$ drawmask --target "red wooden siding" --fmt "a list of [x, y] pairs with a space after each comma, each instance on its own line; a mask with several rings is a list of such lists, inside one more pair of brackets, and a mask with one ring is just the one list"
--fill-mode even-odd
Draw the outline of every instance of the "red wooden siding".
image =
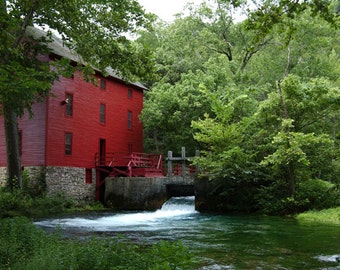
[[[82, 80], [80, 74], [76, 74], [73, 79], [69, 79], [61, 78], [60, 82], [56, 82], [52, 90], [54, 96], [49, 98], [47, 146], [46, 166], [67, 166], [84, 167], [89, 168], [94, 167], [94, 157], [96, 152], [99, 152], [99, 140], [103, 138], [106, 142], [106, 152], [128, 152], [130, 143], [134, 151], [138, 151], [142, 152], [142, 125], [137, 118], [142, 109], [143, 103], [143, 94], [141, 90], [135, 89], [133, 98], [128, 98], [128, 90], [130, 86], [105, 78], [105, 90], [101, 89], [99, 81], [97, 86]], [[65, 116], [65, 107], [60, 104], [65, 98], [65, 92], [73, 95], [73, 117]], [[68, 156], [64, 155], [64, 136], [65, 132], [69, 132], [73, 134], [72, 139], [72, 155]], [[127, 110], [133, 111], [133, 127], [130, 131], [127, 126]], [[100, 108], [101, 104], [105, 104], [105, 123], [100, 123]]]
[[[45, 164], [45, 136], [46, 114], [46, 103], [40, 103], [33, 106], [34, 114], [34, 118], [29, 118], [28, 113], [18, 120], [19, 125], [19, 129], [21, 132], [21, 162], [22, 166], [39, 166]], [[6, 158], [6, 151], [5, 136], [3, 118], [1, 115], [0, 120], [0, 166], [3, 167], [7, 165]]]
[[[43, 165], [48, 166], [64, 166], [90, 168], [94, 167], [95, 152], [99, 152], [99, 145], [100, 139], [105, 140], [106, 146], [106, 152], [143, 152], [143, 129], [138, 117], [141, 112], [143, 104], [143, 91], [137, 87], [125, 84], [115, 79], [98, 77], [98, 86], [84, 81], [78, 72], [73, 78], [61, 78], [52, 87], [52, 96], [47, 99], [46, 103], [34, 105], [35, 114], [33, 119], [23, 118], [20, 122], [19, 127], [22, 132], [22, 166], [29, 166]], [[0, 116], [0, 166], [6, 166], [6, 152], [3, 126], [3, 120]], [[65, 155], [65, 133], [72, 133], [72, 155]], [[65, 111], [65, 101], [66, 94], [72, 95], [72, 116], [66, 116]], [[100, 123], [100, 104], [105, 104], [105, 123]], [[128, 130], [128, 111], [132, 112], [132, 128]], [[100, 88], [100, 78], [105, 79], [105, 89]], [[132, 96], [129, 97], [128, 89], [132, 89]]]

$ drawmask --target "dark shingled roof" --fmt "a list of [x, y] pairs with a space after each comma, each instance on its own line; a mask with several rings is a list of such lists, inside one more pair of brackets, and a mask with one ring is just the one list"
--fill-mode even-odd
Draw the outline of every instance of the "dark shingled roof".
[[[50, 48], [53, 53], [60, 56], [71, 60], [78, 63], [85, 63], [81, 56], [72, 50], [64, 44], [63, 43], [62, 39], [59, 38], [54, 35], [52, 35], [52, 42], [48, 43], [48, 47]], [[44, 30], [34, 27], [28, 27], [26, 31], [27, 34], [37, 38], [44, 36], [47, 36], [47, 34]], [[124, 82], [124, 80], [116, 74], [112, 68], [109, 67], [105, 70], [109, 76], [115, 79], [117, 79]], [[142, 90], [147, 90], [147, 89], [142, 83], [138, 82], [130, 82], [128, 83], [138, 87], [144, 89]], [[93, 69], [95, 70], [100, 72], [101, 71], [95, 68]]]

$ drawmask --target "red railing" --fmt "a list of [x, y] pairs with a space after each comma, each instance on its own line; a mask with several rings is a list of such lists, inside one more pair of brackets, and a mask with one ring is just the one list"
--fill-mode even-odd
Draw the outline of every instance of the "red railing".
[[109, 152], [104, 155], [100, 155], [100, 153], [96, 153], [95, 158], [95, 167], [105, 167], [112, 168], [113, 175], [115, 173], [125, 175], [130, 177], [135, 175], [144, 176], [149, 173], [150, 174], [154, 173], [159, 175], [162, 171], [162, 155], [155, 154], [137, 153], [127, 153], [113, 152]]

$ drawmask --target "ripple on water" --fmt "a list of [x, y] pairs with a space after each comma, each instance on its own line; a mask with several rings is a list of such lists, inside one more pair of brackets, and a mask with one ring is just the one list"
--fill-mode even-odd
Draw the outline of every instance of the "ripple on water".
[[131, 212], [111, 213], [107, 212], [93, 215], [80, 215], [36, 221], [36, 225], [48, 231], [61, 228], [67, 237], [76, 237], [85, 238], [94, 233], [102, 237], [117, 237], [121, 235], [133, 241], [144, 243], [154, 243], [160, 240], [167, 240], [172, 241], [181, 240], [186, 247], [201, 259], [201, 270], [246, 269], [301, 269], [340, 270], [340, 254], [339, 227], [320, 224], [301, 224], [292, 219], [287, 219], [271, 217], [240, 215], [222, 215], [202, 214], [194, 211], [194, 198], [176, 198], [167, 202], [162, 209], [154, 212]]
[[314, 257], [320, 261], [327, 262], [339, 262], [340, 264], [340, 254], [337, 254], [333, 255], [321, 255]]

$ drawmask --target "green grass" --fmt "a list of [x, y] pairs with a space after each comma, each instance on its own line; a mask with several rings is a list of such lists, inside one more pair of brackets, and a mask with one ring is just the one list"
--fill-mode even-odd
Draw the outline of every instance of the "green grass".
[[325, 210], [315, 211], [308, 211], [297, 215], [297, 219], [300, 221], [306, 221], [319, 222], [333, 224], [340, 224], [340, 207], [336, 207], [338, 208], [323, 209]]
[[183, 245], [179, 242], [169, 242], [161, 241], [152, 245], [141, 245], [130, 242], [126, 239], [103, 238], [91, 237], [88, 239], [65, 238], [58, 234], [47, 234], [43, 231], [37, 228], [26, 217], [17, 217], [0, 219], [0, 269], [25, 270], [37, 270], [41, 269], [48, 270], [65, 270], [63, 269], [83, 270], [110, 269], [121, 270], [125, 269], [134, 270], [146, 269], [151, 270], [184, 270], [195, 269], [194, 264], [193, 257]]
[[167, 270], [194, 269], [193, 257], [180, 242], [173, 242], [161, 241], [152, 245], [137, 244], [124, 239], [90, 237], [89, 239], [66, 238], [59, 234], [46, 234], [43, 230], [37, 229], [28, 217], [47, 216], [65, 212], [103, 210], [103, 206], [98, 203], [79, 205], [61, 195], [52, 197], [33, 197], [20, 190], [9, 191], [5, 189], [0, 189], [0, 269], [23, 270], [35, 269], [54, 270], [63, 269], [82, 270], [93, 269], [138, 270], [142, 269], [155, 270]]

